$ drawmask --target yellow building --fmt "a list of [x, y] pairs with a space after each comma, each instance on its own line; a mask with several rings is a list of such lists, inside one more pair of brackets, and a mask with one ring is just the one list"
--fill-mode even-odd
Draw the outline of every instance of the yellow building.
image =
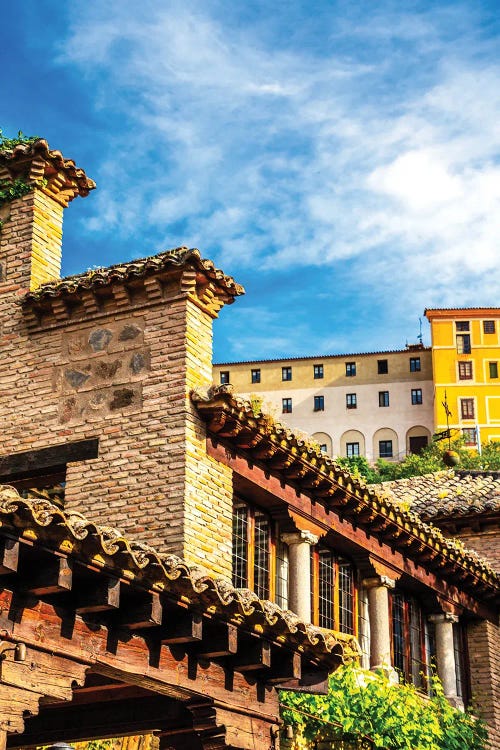
[[425, 314], [431, 324], [433, 377], [435, 392], [435, 431], [445, 430], [447, 426], [446, 407], [449, 413], [448, 418], [452, 439], [461, 435], [470, 446], [500, 439], [500, 308], [459, 308], [453, 309], [426, 309]]

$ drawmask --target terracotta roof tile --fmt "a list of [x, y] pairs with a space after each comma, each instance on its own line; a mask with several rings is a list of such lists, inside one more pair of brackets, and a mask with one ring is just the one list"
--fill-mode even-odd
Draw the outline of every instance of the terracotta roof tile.
[[175, 249], [162, 252], [156, 255], [143, 258], [103, 268], [93, 269], [81, 274], [66, 277], [62, 279], [43, 284], [35, 290], [27, 293], [24, 298], [23, 304], [28, 306], [32, 303], [45, 299], [57, 297], [67, 297], [86, 289], [93, 289], [111, 285], [116, 282], [122, 282], [135, 278], [150, 276], [174, 267], [182, 267], [186, 265], [191, 265], [212, 281], [228, 295], [234, 297], [244, 294], [244, 288], [235, 282], [234, 279], [215, 267], [211, 260], [202, 259], [199, 250], [180, 247]]
[[391, 501], [406, 505], [421, 516], [436, 521], [451, 515], [458, 516], [500, 511], [500, 472], [489, 472], [444, 470], [425, 475], [385, 482], [377, 485], [371, 485], [374, 490], [384, 493]]
[[260, 364], [269, 363], [301, 361], [314, 360], [318, 361], [329, 359], [343, 359], [347, 358], [389, 354], [402, 354], [406, 353], [410, 356], [414, 356], [421, 352], [431, 352], [431, 347], [424, 347], [412, 348], [396, 349], [366, 352], [353, 352], [342, 354], [324, 354], [304, 356], [296, 356], [254, 360], [246, 360], [223, 362], [218, 362], [214, 363], [213, 367], [249, 364]]
[[128, 539], [118, 529], [93, 523], [77, 512], [66, 513], [47, 500], [22, 498], [14, 487], [0, 485], [0, 532], [14, 533], [53, 550], [62, 551], [86, 563], [99, 566], [120, 578], [125, 577], [130, 584], [176, 598], [188, 597], [194, 608], [236, 623], [243, 629], [261, 633], [264, 638], [275, 640], [309, 655], [312, 659], [329, 664], [352, 660], [359, 654], [358, 642], [352, 636], [316, 627], [304, 622], [292, 612], [283, 610], [274, 603], [260, 599], [248, 589], [238, 589], [225, 579], [211, 575], [173, 555], [159, 553], [148, 545]]
[[[378, 486], [368, 486], [363, 479], [353, 476], [320, 450], [313, 440], [277, 422], [270, 415], [254, 412], [249, 400], [233, 395], [233, 386], [223, 385], [204, 390], [200, 389], [192, 393], [192, 399], [205, 422], [209, 433], [232, 446], [237, 452], [248, 457], [254, 463], [256, 459], [253, 448], [257, 454], [257, 460], [264, 464], [268, 461], [272, 471], [287, 481], [287, 472], [294, 478], [299, 472], [306, 486], [315, 488], [302, 490], [327, 506], [331, 499], [341, 488], [346, 496], [346, 504], [341, 509], [342, 515], [375, 536], [380, 532], [371, 530], [370, 524], [383, 524], [383, 528], [400, 532], [394, 538], [394, 545], [410, 558], [418, 561], [421, 550], [412, 551], [410, 539], [421, 545], [438, 560], [452, 564], [468, 588], [477, 592], [477, 584], [467, 582], [468, 573], [495, 591], [497, 597], [500, 591], [500, 574], [493, 569], [490, 563], [475, 552], [466, 548], [460, 541], [448, 538], [435, 526], [426, 522], [412, 509], [407, 509], [403, 503], [399, 504]], [[283, 464], [284, 469], [276, 469], [276, 458]]]
[[[96, 187], [95, 182], [87, 177], [84, 170], [77, 167], [74, 161], [70, 159], [65, 159], [61, 152], [57, 150], [51, 150], [46, 140], [40, 139], [33, 142], [20, 144], [9, 150], [5, 149], [0, 150], [0, 167], [5, 167], [13, 176], [24, 175], [27, 165], [32, 162], [34, 158], [40, 157], [55, 171], [64, 174], [68, 180], [76, 188], [76, 194], [84, 197]], [[45, 176], [40, 173], [40, 177]]]

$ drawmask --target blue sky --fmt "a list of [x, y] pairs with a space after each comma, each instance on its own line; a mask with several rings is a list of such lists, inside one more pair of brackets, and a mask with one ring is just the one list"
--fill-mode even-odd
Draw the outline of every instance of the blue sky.
[[[296, 0], [157, 0], [85, 1], [21, 0], [2, 9], [2, 59], [0, 125], [8, 136], [18, 131], [42, 136], [85, 169], [99, 187], [88, 199], [75, 201], [65, 214], [64, 275], [185, 245], [194, 246], [247, 288], [246, 296], [224, 310], [215, 327], [215, 359], [221, 361], [398, 348], [416, 339], [424, 307], [499, 305], [500, 169], [500, 19], [497, 2], [451, 2]], [[424, 343], [429, 343], [428, 326], [424, 320]]]

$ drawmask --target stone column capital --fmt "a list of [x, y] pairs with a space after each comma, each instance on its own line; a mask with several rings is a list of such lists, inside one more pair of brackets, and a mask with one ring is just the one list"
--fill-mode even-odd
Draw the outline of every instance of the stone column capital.
[[388, 589], [395, 589], [395, 581], [387, 576], [377, 576], [375, 577], [367, 578], [362, 580], [362, 586], [366, 589], [370, 589], [375, 588], [384, 587]]
[[436, 624], [441, 623], [445, 623], [447, 622], [453, 624], [459, 622], [459, 616], [448, 612], [441, 613], [433, 614], [429, 615], [428, 618], [429, 622]]
[[306, 530], [298, 530], [297, 532], [285, 533], [281, 534], [281, 541], [289, 546], [297, 544], [306, 543], [312, 546], [317, 544], [320, 538], [311, 532]]

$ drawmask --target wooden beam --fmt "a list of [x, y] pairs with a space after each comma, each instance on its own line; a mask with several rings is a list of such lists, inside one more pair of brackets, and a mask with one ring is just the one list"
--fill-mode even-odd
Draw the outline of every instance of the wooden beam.
[[20, 544], [18, 540], [7, 537], [2, 537], [0, 540], [0, 575], [7, 575], [16, 572], [18, 568]]
[[301, 677], [301, 658], [300, 654], [282, 649], [272, 649], [270, 674], [266, 671], [263, 677], [266, 683], [277, 684], [285, 682], [289, 680], [299, 680]]
[[98, 454], [98, 438], [93, 439], [70, 442], [41, 449], [0, 456], [0, 482], [28, 476], [36, 476], [47, 471], [47, 469], [54, 469], [66, 466], [68, 463], [96, 458]]
[[80, 614], [100, 612], [119, 608], [120, 590], [120, 583], [119, 579], [108, 577], [96, 576], [94, 585], [77, 594], [77, 603], [75, 609], [76, 613]]
[[270, 668], [271, 662], [271, 646], [269, 642], [258, 639], [253, 639], [250, 641], [242, 641], [238, 652], [231, 660], [231, 665], [235, 671], [244, 672]]
[[0, 683], [6, 685], [61, 700], [71, 700], [73, 696], [73, 685], [82, 685], [89, 666], [49, 653], [42, 652], [28, 647], [25, 662], [16, 662], [11, 658], [0, 660]]
[[203, 617], [199, 614], [179, 611], [175, 613], [167, 612], [167, 619], [162, 628], [161, 643], [170, 645], [175, 644], [198, 642], [202, 641], [203, 627]]
[[117, 627], [121, 627], [133, 631], [156, 626], [161, 625], [163, 608], [158, 593], [147, 594], [147, 598], [142, 601], [127, 606], [113, 617], [113, 622]]
[[29, 576], [29, 582], [26, 589], [27, 592], [36, 596], [43, 596], [67, 592], [71, 590], [72, 586], [73, 572], [73, 565], [72, 560], [64, 557], [55, 557], [51, 556], [39, 567], [31, 572]]
[[207, 659], [213, 659], [233, 655], [237, 653], [237, 629], [234, 625], [223, 623], [218, 623], [213, 627], [211, 622], [205, 624], [202, 643], [196, 647], [196, 654], [198, 658]]

